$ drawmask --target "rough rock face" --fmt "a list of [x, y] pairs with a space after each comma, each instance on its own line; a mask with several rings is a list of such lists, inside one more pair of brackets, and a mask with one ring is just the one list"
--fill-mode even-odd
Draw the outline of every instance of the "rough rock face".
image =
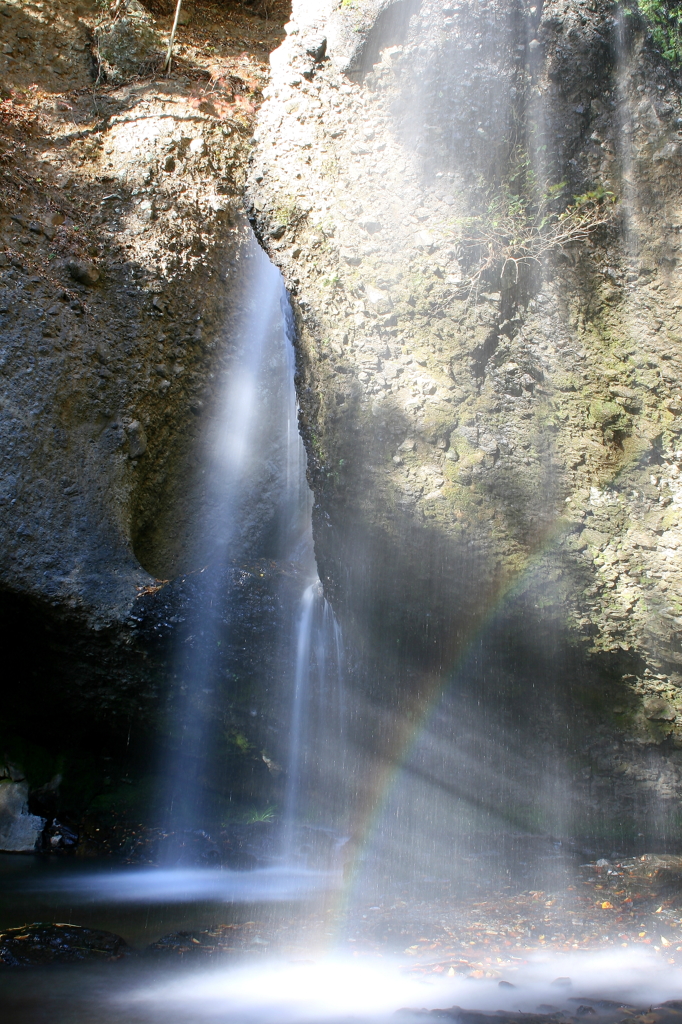
[[[223, 374], [232, 359], [231, 332], [250, 315], [243, 301], [244, 270], [254, 243], [241, 206], [253, 116], [267, 72], [265, 57], [281, 38], [281, 23], [231, 5], [228, 26], [200, 4], [178, 35], [172, 76], [159, 75], [171, 17], [155, 17], [134, 0], [117, 6], [115, 21], [96, 4], [7, 2], [0, 7], [3, 49], [0, 59], [0, 430], [0, 608], [9, 687], [0, 734], [1, 752], [15, 747], [16, 736], [48, 748], [52, 757], [79, 744], [118, 758], [130, 729], [142, 725], [168, 679], [170, 654], [153, 647], [158, 630], [173, 631], [165, 613], [176, 598], [159, 594], [157, 577], [168, 579], [198, 568], [198, 553], [187, 540], [206, 511], [199, 460]], [[30, 774], [33, 785], [41, 785], [58, 769], [45, 763]], [[40, 762], [20, 744], [17, 757], [25, 766]], [[244, 523], [244, 548], [260, 523]], [[257, 514], [267, 519], [267, 499]]]
[[[588, 800], [607, 785], [626, 802], [655, 794], [669, 810], [682, 785], [682, 634], [681, 518], [682, 294], [679, 273], [680, 78], [654, 53], [637, 19], [618, 23], [609, 5], [554, 2], [543, 5], [421, 2], [314, 3], [295, 0], [285, 42], [271, 57], [272, 77], [259, 118], [250, 181], [252, 211], [260, 236], [291, 287], [298, 316], [302, 420], [316, 500], [316, 539], [321, 575], [361, 646], [382, 652], [371, 672], [378, 690], [397, 692], [412, 666], [440, 675], [464, 656], [487, 622], [505, 620], [507, 642], [532, 648], [525, 665], [544, 664], [527, 728], [537, 737], [550, 733], [548, 695], [559, 679], [569, 695], [573, 769]], [[518, 250], [487, 260], [505, 231], [495, 226], [526, 189], [551, 207], [553, 194], [595, 203], [593, 225], [516, 261]]]
[[46, 822], [44, 818], [28, 813], [29, 784], [20, 771], [14, 768], [4, 769], [0, 779], [0, 850], [12, 852], [34, 852], [39, 844], [42, 832]]
[[[219, 371], [213, 354], [220, 345], [230, 309], [234, 320], [239, 297], [238, 266], [245, 240], [244, 227], [236, 224], [233, 208], [241, 188], [240, 170], [246, 160], [246, 127], [202, 112], [182, 83], [172, 80], [110, 89], [97, 102], [100, 110], [92, 112], [87, 94], [63, 103], [71, 116], [52, 128], [59, 144], [42, 153], [40, 114], [27, 127], [27, 156], [33, 166], [40, 161], [42, 195], [29, 194], [4, 214], [2, 226], [6, 246], [1, 273], [5, 439], [2, 496], [4, 546], [2, 574], [5, 587], [80, 610], [85, 617], [105, 623], [125, 613], [139, 588], [153, 582], [138, 560], [153, 572], [166, 572], [161, 556], [145, 549], [149, 522], [162, 508], [168, 467], [200, 433], [202, 412], [211, 402], [210, 374]], [[80, 122], [75, 155], [66, 144], [71, 117]], [[91, 72], [89, 54], [83, 56], [78, 84], [87, 90]], [[41, 20], [23, 7], [24, 20]]]
[[138, 74], [162, 47], [162, 42], [154, 26], [154, 20], [148, 11], [136, 0], [129, 0], [122, 11], [110, 21], [106, 19], [97, 26], [96, 35], [97, 56], [101, 74], [105, 75], [108, 81], [117, 82]]

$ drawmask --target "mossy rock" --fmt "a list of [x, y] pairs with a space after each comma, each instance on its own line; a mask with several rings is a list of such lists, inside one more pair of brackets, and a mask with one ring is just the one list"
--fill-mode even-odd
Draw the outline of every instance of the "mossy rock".
[[38, 922], [26, 926], [9, 929], [0, 935], [0, 964], [10, 967], [26, 967], [50, 964], [80, 963], [84, 961], [93, 961], [97, 963], [122, 959], [133, 952], [121, 937], [113, 933], [69, 924], [55, 924]]
[[597, 424], [602, 427], [615, 425], [624, 416], [622, 407], [615, 402], [600, 400], [599, 399], [592, 402], [589, 407], [589, 414], [591, 419]]
[[97, 33], [97, 46], [100, 69], [106, 79], [114, 83], [123, 81], [138, 74], [161, 55], [163, 48], [162, 40], [154, 28], [152, 19], [148, 13], [136, 0], [128, 0], [126, 15], [116, 22], [102, 24]]

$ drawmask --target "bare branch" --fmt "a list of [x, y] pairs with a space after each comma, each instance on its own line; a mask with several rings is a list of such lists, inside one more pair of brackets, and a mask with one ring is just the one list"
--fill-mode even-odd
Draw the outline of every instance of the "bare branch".
[[170, 74], [172, 61], [172, 54], [175, 36], [179, 20], [182, 4], [182, 0], [177, 0], [174, 19], [170, 36], [166, 58], [163, 70]]
[[477, 259], [477, 265], [468, 278], [469, 294], [477, 294], [481, 280], [492, 272], [501, 278], [511, 265], [517, 282], [520, 267], [539, 263], [574, 243], [587, 241], [595, 229], [608, 223], [612, 219], [615, 196], [598, 188], [595, 192], [579, 197], [560, 214], [549, 210], [551, 192], [546, 195], [531, 214], [528, 207], [515, 196], [502, 192], [493, 199], [486, 214], [468, 219], [468, 224], [474, 231], [462, 239], [462, 245]]

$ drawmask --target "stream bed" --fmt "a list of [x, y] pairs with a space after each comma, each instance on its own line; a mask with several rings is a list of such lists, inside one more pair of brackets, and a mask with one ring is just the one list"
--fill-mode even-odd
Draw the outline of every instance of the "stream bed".
[[[672, 854], [583, 860], [581, 852], [537, 837], [517, 838], [512, 848], [470, 849], [466, 892], [458, 878], [422, 877], [405, 889], [368, 863], [351, 879], [342, 873], [280, 868], [242, 872], [187, 868], [165, 871], [113, 864], [6, 857], [0, 859], [0, 960], [0, 992], [4, 1020], [25, 1024], [48, 1021], [58, 1024], [221, 1021], [248, 1024], [296, 1024], [308, 1021], [383, 1021], [404, 1010], [406, 1020], [424, 1012], [473, 1024], [492, 1018], [578, 1022], [589, 1017], [599, 1024], [634, 1019], [643, 1024], [682, 1020], [682, 935], [682, 858]], [[18, 926], [28, 913], [35, 921], [68, 923], [83, 928], [62, 931]], [[121, 937], [116, 948], [86, 929], [100, 929]], [[28, 966], [7, 966], [18, 949]]]

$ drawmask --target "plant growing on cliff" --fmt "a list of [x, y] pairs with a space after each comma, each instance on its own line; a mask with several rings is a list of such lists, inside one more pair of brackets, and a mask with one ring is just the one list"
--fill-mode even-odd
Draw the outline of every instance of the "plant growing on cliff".
[[[635, 0], [636, 10], [642, 15], [650, 30], [653, 41], [659, 48], [664, 58], [674, 64], [682, 64], [682, 5], [668, 0]], [[633, 14], [633, 8], [626, 9], [626, 14]]]
[[504, 182], [484, 193], [486, 204], [483, 213], [466, 219], [462, 244], [466, 263], [470, 268], [468, 282], [470, 294], [476, 294], [484, 281], [499, 287], [512, 289], [520, 285], [530, 269], [577, 242], [585, 242], [596, 229], [612, 220], [616, 196], [601, 185], [566, 202], [566, 182], [547, 184], [540, 190], [525, 158], [518, 161], [514, 173]]
[[254, 808], [246, 813], [245, 820], [248, 824], [261, 823], [268, 823], [274, 821], [276, 818], [276, 809], [274, 805], [271, 805], [263, 809]]

